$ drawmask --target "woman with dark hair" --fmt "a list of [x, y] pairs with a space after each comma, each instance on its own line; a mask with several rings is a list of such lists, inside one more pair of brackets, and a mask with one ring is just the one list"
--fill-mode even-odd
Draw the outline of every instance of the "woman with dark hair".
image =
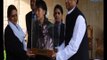
[[14, 5], [10, 5], [8, 8], [7, 13], [8, 20], [8, 24], [5, 29], [5, 42], [6, 56], [6, 60], [27, 60], [28, 56], [31, 56], [30, 52], [27, 52], [27, 46], [25, 40], [24, 41], [25, 35], [21, 28], [17, 23], [18, 19], [17, 10], [15, 6]]
[[53, 14], [55, 22], [54, 23], [54, 42], [55, 50], [57, 50], [58, 52], [58, 49], [59, 51], [58, 46], [60, 46], [64, 40], [64, 38], [65, 26], [63, 22], [63, 9], [61, 5], [57, 4], [54, 8], [54, 16]]
[[[36, 1], [36, 11], [35, 9], [36, 19], [37, 19], [34, 23], [33, 28], [33, 32], [32, 45], [33, 48], [44, 49], [53, 50], [53, 25], [50, 21], [49, 23], [47, 16], [46, 18], [47, 11], [47, 7], [45, 2], [41, 0], [42, 1]], [[36, 59], [39, 60], [50, 60], [52, 59], [46, 56], [40, 55], [36, 55]]]

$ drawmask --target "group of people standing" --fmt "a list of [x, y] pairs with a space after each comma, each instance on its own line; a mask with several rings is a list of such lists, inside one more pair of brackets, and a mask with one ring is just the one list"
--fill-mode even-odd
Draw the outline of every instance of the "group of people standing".
[[[88, 46], [87, 33], [86, 21], [85, 17], [79, 9], [77, 8], [78, 0], [65, 0], [66, 7], [68, 11], [67, 16], [66, 14], [65, 25], [63, 22], [63, 10], [62, 6], [58, 4], [56, 5], [55, 6], [53, 11], [54, 23], [51, 23], [47, 17], [46, 18], [47, 10], [47, 6], [44, 0], [30, 0], [30, 3], [32, 11], [26, 14], [26, 24], [28, 35], [28, 42], [26, 45], [25, 39], [25, 35], [21, 28], [17, 23], [18, 19], [17, 9], [14, 5], [10, 5], [8, 8], [7, 13], [8, 20], [8, 24], [5, 29], [5, 40], [6, 58], [8, 60], [53, 60], [51, 59], [60, 60], [87, 60], [89, 59], [88, 52]], [[33, 48], [46, 49], [53, 50], [54, 54], [53, 53], [52, 58], [41, 55], [37, 55], [33, 54], [31, 50], [29, 50]]]

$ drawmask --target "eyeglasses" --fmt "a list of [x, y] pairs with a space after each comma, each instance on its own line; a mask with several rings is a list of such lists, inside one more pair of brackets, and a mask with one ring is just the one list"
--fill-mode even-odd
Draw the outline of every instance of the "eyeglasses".
[[[73, 0], [65, 0], [66, 3], [67, 1], [73, 1]], [[75, 1], [75, 0], [74, 1]]]
[[60, 12], [56, 12], [53, 14], [57, 14], [60, 15]]
[[13, 14], [15, 15], [11, 15], [11, 17], [17, 17], [17, 14]]
[[66, 2], [70, 0], [65, 0]]

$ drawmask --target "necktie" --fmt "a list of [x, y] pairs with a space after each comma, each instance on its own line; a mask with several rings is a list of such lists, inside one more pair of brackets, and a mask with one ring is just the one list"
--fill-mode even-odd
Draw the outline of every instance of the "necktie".
[[32, 20], [35, 20], [35, 15], [36, 14], [32, 13]]

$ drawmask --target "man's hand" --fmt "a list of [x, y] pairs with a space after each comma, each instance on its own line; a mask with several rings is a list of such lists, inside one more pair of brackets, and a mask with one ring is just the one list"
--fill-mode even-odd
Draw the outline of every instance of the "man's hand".
[[31, 53], [33, 52], [29, 50], [26, 52], [27, 56], [31, 57], [35, 57], [35, 54]]
[[56, 52], [53, 52], [52, 59], [55, 60], [56, 60]]

